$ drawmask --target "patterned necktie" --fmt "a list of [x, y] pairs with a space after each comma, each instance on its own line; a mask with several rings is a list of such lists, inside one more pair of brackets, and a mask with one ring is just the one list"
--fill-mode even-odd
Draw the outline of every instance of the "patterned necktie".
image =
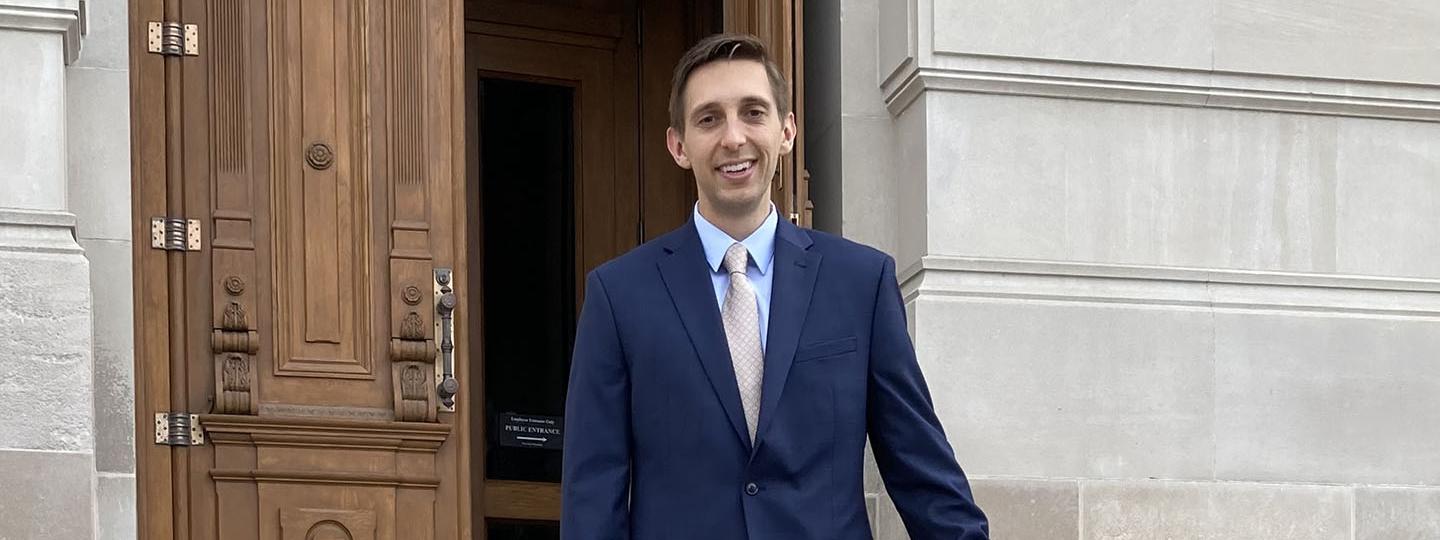
[[755, 440], [760, 405], [763, 369], [763, 355], [759, 329], [759, 314], [756, 290], [746, 274], [749, 255], [744, 245], [737, 242], [728, 247], [723, 263], [730, 276], [730, 285], [723, 302], [722, 315], [724, 328], [751, 441]]

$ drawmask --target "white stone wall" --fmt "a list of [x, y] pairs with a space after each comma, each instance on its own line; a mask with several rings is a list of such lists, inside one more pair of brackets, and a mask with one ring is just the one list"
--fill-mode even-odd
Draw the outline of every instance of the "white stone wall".
[[81, 40], [83, 13], [76, 0], [0, 0], [0, 99], [0, 330], [0, 411], [0, 510], [0, 538], [92, 538], [95, 523], [92, 304], [90, 285], [91, 267], [76, 239], [76, 221], [66, 183], [66, 65], [76, 60]]
[[69, 142], [68, 175], [71, 208], [77, 217], [77, 237], [92, 268], [90, 286], [93, 294], [95, 461], [95, 477], [97, 512], [96, 539], [128, 539], [136, 537], [135, 425], [134, 392], [132, 249], [131, 239], [130, 114], [128, 7], [127, 0], [87, 0], [88, 21], [84, 47], [78, 59], [66, 68], [67, 137]]
[[[999, 538], [1440, 538], [1440, 348], [1440, 4], [1429, 0], [1370, 2], [1327, 0], [1038, 0], [995, 2], [936, 0], [846, 0], [842, 18], [844, 233], [895, 253], [912, 313], [916, 345], [944, 423]], [[904, 538], [903, 528], [881, 494], [875, 524], [879, 538]]]
[[0, 538], [135, 538], [133, 362], [127, 7], [124, 0], [0, 0], [0, 135], [0, 329], [0, 406], [9, 411], [0, 421]]

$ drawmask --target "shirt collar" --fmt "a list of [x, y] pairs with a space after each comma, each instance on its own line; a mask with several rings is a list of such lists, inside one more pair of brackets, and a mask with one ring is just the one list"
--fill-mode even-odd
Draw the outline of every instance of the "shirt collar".
[[[777, 214], [772, 203], [768, 215], [759, 227], [746, 238], [740, 241], [747, 249], [751, 259], [762, 275], [767, 274], [773, 260], [776, 232], [778, 224]], [[707, 262], [713, 272], [721, 271], [725, 253], [736, 240], [707, 220], [699, 213], [697, 203], [693, 211], [694, 222], [705, 252]]]

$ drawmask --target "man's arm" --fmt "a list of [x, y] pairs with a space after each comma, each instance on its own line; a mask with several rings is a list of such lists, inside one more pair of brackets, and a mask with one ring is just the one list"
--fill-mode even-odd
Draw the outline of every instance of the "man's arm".
[[956, 460], [937, 417], [908, 333], [903, 303], [895, 275], [893, 259], [887, 256], [882, 267], [872, 323], [867, 420], [872, 450], [888, 492], [894, 502], [911, 537], [915, 539], [980, 540], [988, 538], [988, 525], [985, 515], [975, 503], [967, 481]]
[[566, 539], [629, 539], [628, 495], [630, 484], [631, 428], [629, 411], [630, 379], [611, 304], [598, 273], [592, 272], [587, 278], [585, 299], [578, 324], [566, 403], [562, 479], [562, 507], [561, 538]]

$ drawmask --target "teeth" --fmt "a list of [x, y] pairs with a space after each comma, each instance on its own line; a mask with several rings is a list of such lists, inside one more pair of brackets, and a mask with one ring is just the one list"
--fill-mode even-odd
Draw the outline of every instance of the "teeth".
[[738, 163], [721, 167], [721, 170], [725, 172], [731, 172], [729, 173], [739, 172], [749, 168], [752, 162], [747, 161], [747, 162]]

